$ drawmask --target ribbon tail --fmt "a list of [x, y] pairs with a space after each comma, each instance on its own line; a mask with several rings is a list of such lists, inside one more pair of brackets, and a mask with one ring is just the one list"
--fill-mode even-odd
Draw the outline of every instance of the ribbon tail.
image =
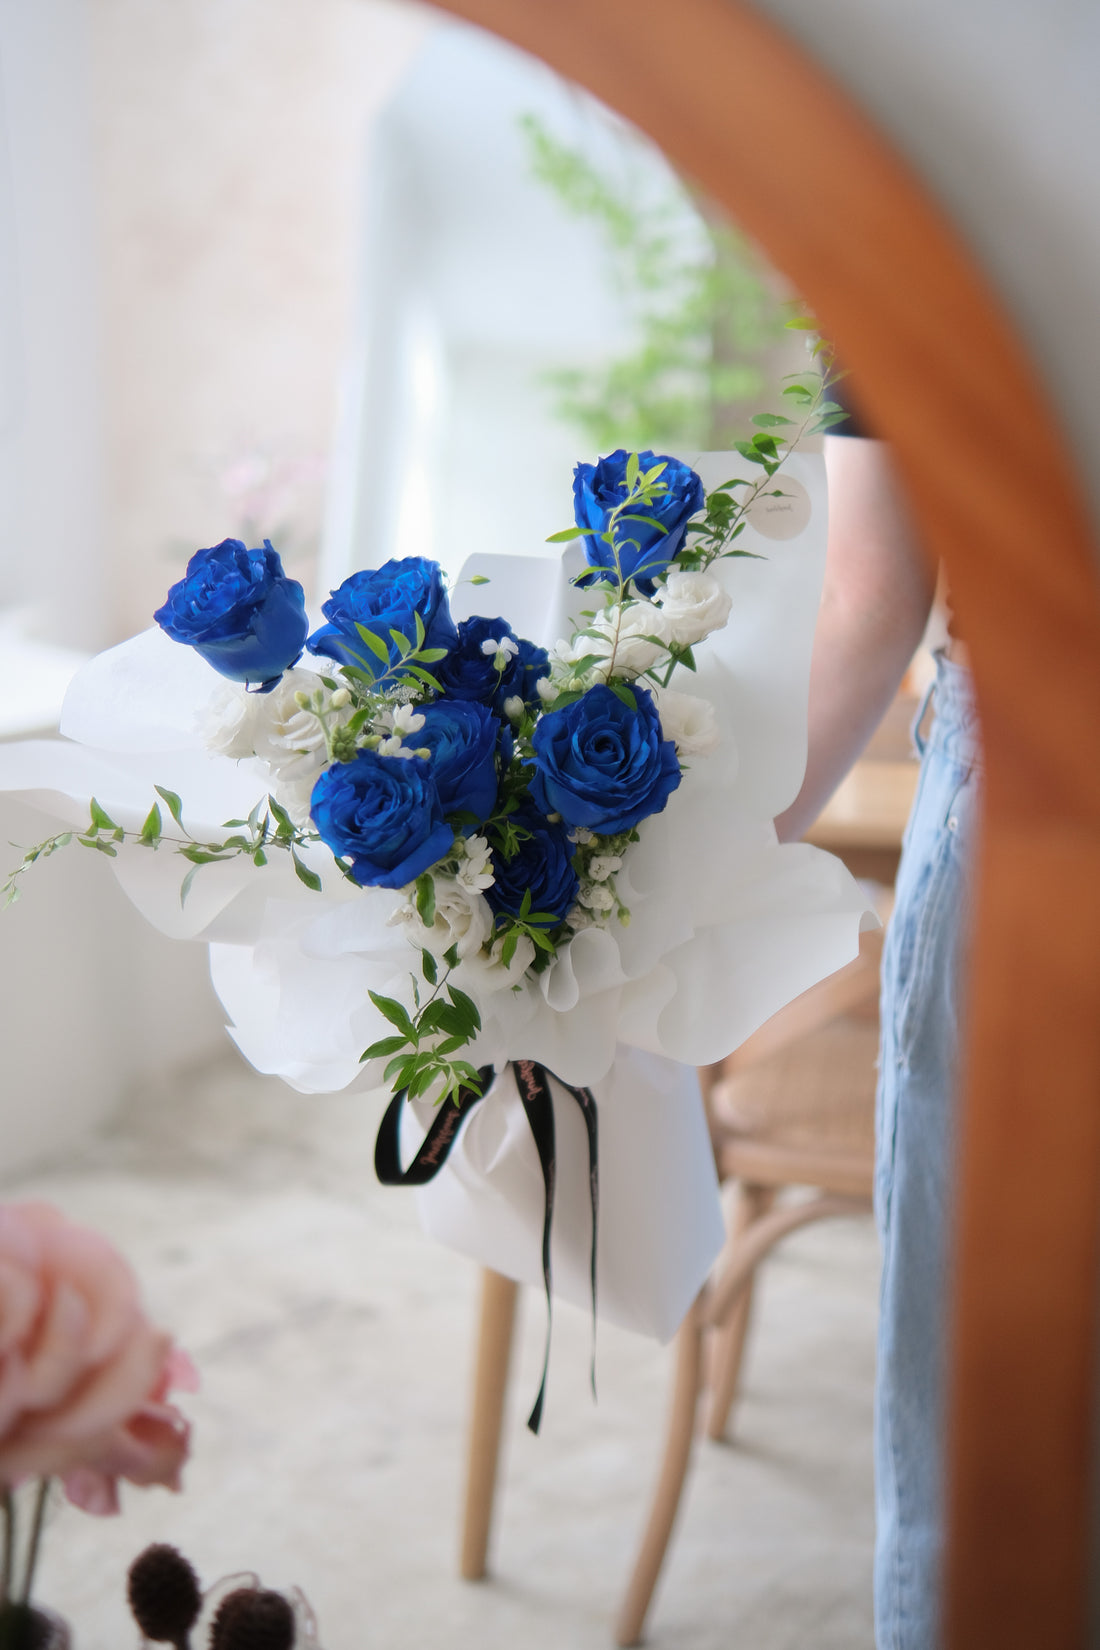
[[556, 1176], [556, 1158], [553, 1104], [548, 1075], [543, 1068], [530, 1061], [515, 1061], [514, 1065], [517, 1087], [537, 1149], [544, 1182], [544, 1214], [542, 1236], [542, 1269], [547, 1311], [547, 1325], [542, 1374], [535, 1402], [527, 1422], [528, 1429], [537, 1434], [541, 1423], [548, 1373], [552, 1330], [551, 1235]]

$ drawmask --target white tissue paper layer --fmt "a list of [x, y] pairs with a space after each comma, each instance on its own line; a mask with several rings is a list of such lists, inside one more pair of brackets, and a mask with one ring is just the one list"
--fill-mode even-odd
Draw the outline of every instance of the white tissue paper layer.
[[[676, 686], [713, 702], [723, 737], [713, 756], [694, 758], [663, 812], [648, 819], [617, 881], [631, 924], [580, 932], [542, 976], [494, 993], [467, 963], [455, 977], [482, 1010], [483, 1029], [468, 1056], [476, 1066], [532, 1058], [569, 1083], [595, 1087], [601, 1115], [600, 1303], [606, 1317], [664, 1338], [672, 1333], [718, 1254], [722, 1231], [714, 1167], [692, 1066], [722, 1059], [785, 1003], [856, 956], [860, 927], [875, 924], [865, 898], [839, 860], [804, 844], [779, 846], [771, 821], [795, 797], [804, 771], [809, 663], [825, 555], [826, 501], [822, 459], [796, 454], [783, 469], [810, 497], [809, 522], [797, 536], [777, 541], [749, 527], [737, 544], [765, 558], [727, 560], [710, 568], [734, 599], [729, 624], [697, 646], [698, 674], [679, 672]], [[129, 897], [161, 932], [210, 944], [211, 974], [235, 1040], [252, 1065], [308, 1093], [379, 1084], [381, 1062], [360, 1066], [362, 1048], [391, 1030], [369, 1001], [368, 990], [404, 997], [416, 959], [404, 925], [386, 926], [400, 895], [348, 884], [322, 847], [305, 856], [325, 881], [321, 896], [304, 889], [280, 854], [261, 872], [244, 859], [200, 870], [184, 908], [178, 896], [185, 864], [172, 854], [127, 846], [111, 864]], [[139, 828], [160, 784], [183, 796], [185, 822], [194, 837], [217, 837], [225, 820], [244, 816], [266, 790], [263, 765], [210, 754], [203, 743], [203, 717], [224, 687], [200, 656], [152, 629], [89, 662], [71, 683], [62, 718], [63, 739], [0, 747], [0, 789], [17, 791], [67, 824], [82, 824], [92, 793], [121, 825]], [[490, 1096], [473, 1111], [442, 1174], [417, 1194], [422, 1218], [432, 1235], [511, 1276], [538, 1283], [543, 1199], [537, 1158], [510, 1079], [498, 1079]], [[585, 601], [567, 580], [581, 554], [574, 545], [564, 559], [474, 556], [463, 573], [488, 575], [488, 587], [459, 583], [451, 602], [456, 619], [477, 611], [506, 616], [516, 632], [546, 646], [570, 633], [570, 617]], [[587, 1173], [572, 1101], [557, 1095], [560, 1154], [554, 1245], [555, 1290], [568, 1299], [587, 1299], [587, 1236], [579, 1244], [571, 1206], [587, 1209]], [[709, 488], [745, 469], [737, 458], [711, 454], [689, 458]]]

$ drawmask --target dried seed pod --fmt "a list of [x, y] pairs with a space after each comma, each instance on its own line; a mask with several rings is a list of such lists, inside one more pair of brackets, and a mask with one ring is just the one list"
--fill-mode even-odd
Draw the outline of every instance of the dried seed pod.
[[296, 1634], [296, 1623], [292, 1607], [283, 1595], [273, 1590], [241, 1588], [227, 1595], [218, 1608], [211, 1629], [209, 1650], [293, 1650]]
[[149, 1546], [132, 1563], [128, 1576], [128, 1600], [137, 1625], [146, 1638], [155, 1642], [172, 1644], [178, 1650], [188, 1650], [189, 1634], [199, 1616], [202, 1600], [198, 1577], [187, 1559], [175, 1548], [166, 1544], [157, 1543]]

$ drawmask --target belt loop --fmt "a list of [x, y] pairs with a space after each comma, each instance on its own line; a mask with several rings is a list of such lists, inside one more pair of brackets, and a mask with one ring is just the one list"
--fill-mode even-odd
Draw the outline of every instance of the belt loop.
[[919, 756], [923, 758], [927, 747], [927, 740], [920, 732], [921, 725], [927, 713], [937, 686], [937, 679], [933, 679], [926, 690], [921, 701], [919, 708], [910, 728], [911, 738]]

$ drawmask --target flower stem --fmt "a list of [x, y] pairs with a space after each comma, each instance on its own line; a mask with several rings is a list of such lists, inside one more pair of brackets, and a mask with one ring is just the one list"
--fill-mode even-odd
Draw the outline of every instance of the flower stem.
[[37, 1489], [20, 1599], [21, 1604], [28, 1605], [38, 1558], [49, 1495], [51, 1479], [44, 1476], [39, 1481]]

